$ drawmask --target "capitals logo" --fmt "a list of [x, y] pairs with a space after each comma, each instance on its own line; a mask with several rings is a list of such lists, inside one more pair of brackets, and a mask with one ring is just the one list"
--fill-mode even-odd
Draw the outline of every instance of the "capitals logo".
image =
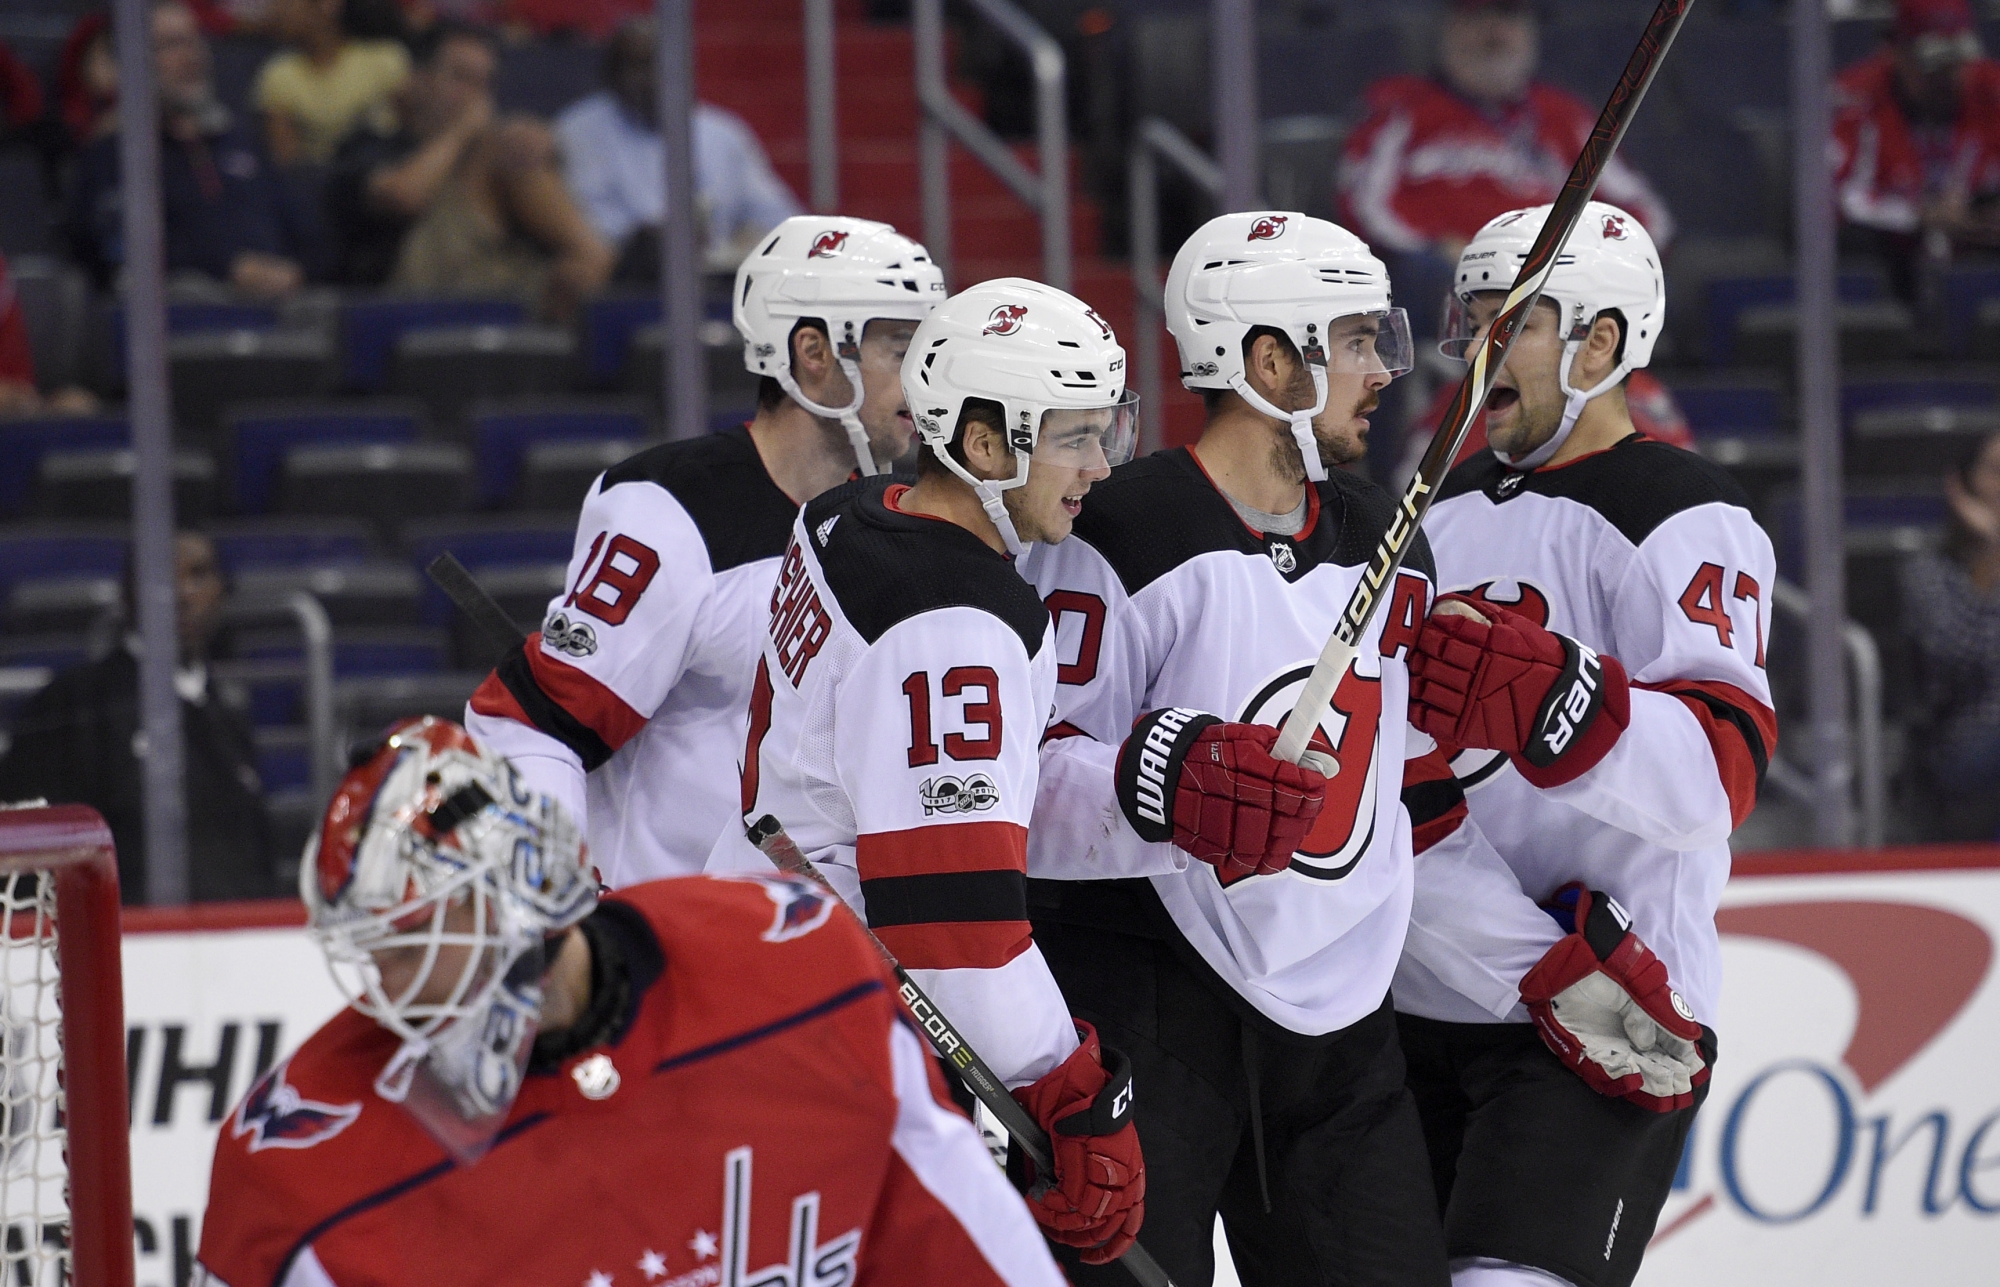
[[808, 258], [827, 258], [836, 256], [844, 247], [849, 235], [847, 231], [830, 230], [821, 233], [816, 237], [808, 253]]
[[981, 333], [986, 335], [1007, 336], [1017, 333], [1020, 329], [1028, 309], [1026, 305], [1016, 304], [1004, 304], [995, 307], [989, 315], [989, 321]]
[[286, 1064], [279, 1064], [255, 1085], [237, 1110], [232, 1127], [233, 1138], [252, 1137], [248, 1146], [251, 1153], [266, 1148], [306, 1149], [333, 1137], [356, 1121], [363, 1107], [359, 1101], [337, 1105], [305, 1099], [285, 1081]]
[[822, 926], [832, 913], [834, 902], [833, 896], [806, 881], [787, 878], [760, 878], [759, 882], [777, 908], [771, 926], [760, 936], [766, 942], [782, 942], [801, 937]]
[[1605, 214], [1602, 219], [1602, 237], [1607, 240], [1624, 240], [1628, 238], [1627, 219], [1623, 214]]
[[1273, 240], [1284, 234], [1288, 223], [1288, 215], [1268, 215], [1259, 217], [1251, 226], [1246, 241], [1264, 240]]

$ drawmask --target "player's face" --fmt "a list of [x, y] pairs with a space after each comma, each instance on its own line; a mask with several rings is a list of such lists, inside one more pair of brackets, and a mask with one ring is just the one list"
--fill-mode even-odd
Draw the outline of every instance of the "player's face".
[[1328, 391], [1325, 407], [1312, 423], [1323, 463], [1330, 467], [1346, 465], [1365, 456], [1370, 413], [1379, 405], [1381, 392], [1394, 378], [1381, 351], [1385, 339], [1383, 317], [1363, 314], [1336, 318], [1327, 328], [1327, 369]]
[[[428, 944], [414, 943], [380, 948], [371, 953], [385, 997], [400, 1007], [439, 1005], [449, 1000], [478, 948], [462, 941], [437, 944], [434, 959]], [[442, 929], [448, 935], [461, 937], [475, 933], [477, 914], [470, 901], [461, 901], [446, 908]]]
[[901, 384], [901, 366], [917, 324], [908, 320], [878, 319], [867, 323], [859, 346], [864, 398], [858, 415], [866, 428], [872, 455], [882, 465], [909, 454], [915, 427], [907, 407]]
[[1091, 484], [1108, 477], [1117, 446], [1106, 442], [1120, 432], [1118, 408], [1090, 411], [1052, 411], [1045, 413], [1026, 484], [1002, 494], [1018, 534], [1024, 542], [1037, 541], [1053, 544], [1067, 538]]
[[[1559, 331], [1559, 314], [1553, 302], [1540, 300], [1516, 338], [1490, 392], [1485, 409], [1488, 440], [1497, 449], [1513, 456], [1525, 455], [1549, 440], [1560, 426], [1566, 401], [1557, 378], [1564, 347]], [[1504, 292], [1479, 292], [1467, 307], [1468, 320], [1474, 333], [1473, 348], [1485, 341], [1487, 330], [1504, 303]]]

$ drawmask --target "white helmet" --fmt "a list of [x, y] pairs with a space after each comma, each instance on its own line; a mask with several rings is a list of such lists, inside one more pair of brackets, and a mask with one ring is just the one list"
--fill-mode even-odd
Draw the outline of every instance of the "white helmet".
[[[918, 327], [902, 366], [903, 390], [921, 437], [943, 465], [972, 486], [1012, 554], [1019, 555], [1023, 547], [1000, 496], [1025, 483], [1040, 441], [1044, 415], [1051, 411], [1112, 409], [1113, 415], [1094, 441], [1111, 467], [1130, 459], [1136, 437], [1138, 396], [1126, 389], [1126, 357], [1107, 322], [1082, 301], [1058, 289], [1027, 279], [1003, 278], [981, 283], [947, 300]], [[980, 480], [950, 454], [949, 446], [958, 439], [964, 402], [969, 397], [999, 402], [1017, 467], [1011, 480]]]
[[[539, 1020], [544, 939], [581, 920], [596, 904], [596, 884], [586, 864], [580, 830], [553, 799], [528, 793], [505, 758], [479, 747], [460, 725], [426, 716], [396, 724], [381, 747], [344, 777], [306, 851], [299, 878], [311, 930], [326, 953], [336, 981], [355, 1007], [401, 1038], [404, 1044], [377, 1077], [376, 1092], [409, 1108], [448, 1148], [477, 1156], [517, 1094]], [[377, 953], [398, 948], [408, 953], [414, 972], [391, 996]], [[458, 969], [441, 998], [418, 1001], [435, 974]], [[469, 926], [447, 926], [449, 911], [469, 906]]]
[[[1261, 413], [1289, 422], [1310, 479], [1318, 482], [1326, 477], [1311, 423], [1325, 408], [1329, 357], [1324, 339], [1334, 318], [1364, 314], [1381, 319], [1372, 345], [1344, 361], [1335, 353], [1334, 369], [1397, 375], [1412, 369], [1414, 351], [1405, 310], [1393, 306], [1387, 269], [1360, 238], [1335, 224], [1297, 212], [1223, 214], [1207, 222], [1178, 251], [1166, 281], [1164, 304], [1165, 324], [1180, 346], [1182, 383], [1191, 390], [1232, 389]], [[1254, 327], [1281, 330], [1304, 357], [1317, 393], [1312, 407], [1298, 410], [1281, 410], [1250, 388], [1244, 372], [1244, 339]]]
[[[1565, 346], [1558, 370], [1559, 385], [1566, 396], [1565, 415], [1555, 436], [1519, 460], [1495, 453], [1515, 468], [1534, 469], [1553, 457], [1571, 432], [1586, 403], [1619, 384], [1629, 372], [1647, 365], [1664, 323], [1665, 298], [1660, 256], [1652, 239], [1638, 219], [1609, 203], [1589, 202], [1543, 287], [1542, 299], [1557, 306]], [[1465, 248], [1459, 258], [1441, 352], [1462, 358], [1477, 334], [1467, 310], [1479, 291], [1508, 291], [1552, 208], [1545, 205], [1508, 212], [1488, 222]], [[1623, 351], [1615, 368], [1592, 389], [1576, 390], [1569, 383], [1571, 365], [1600, 313], [1617, 308], [1623, 317]]]
[[[885, 472], [888, 462], [875, 462], [858, 412], [865, 395], [858, 364], [860, 342], [866, 323], [876, 319], [923, 320], [946, 294], [942, 273], [923, 246], [883, 223], [840, 216], [801, 215], [786, 219], [738, 266], [733, 297], [733, 322], [744, 341], [744, 360], [748, 371], [776, 379], [787, 395], [817, 417], [840, 420], [851, 441], [859, 470], [866, 476]], [[790, 336], [804, 317], [822, 321], [853, 393], [846, 407], [825, 407], [806, 398], [792, 376]]]

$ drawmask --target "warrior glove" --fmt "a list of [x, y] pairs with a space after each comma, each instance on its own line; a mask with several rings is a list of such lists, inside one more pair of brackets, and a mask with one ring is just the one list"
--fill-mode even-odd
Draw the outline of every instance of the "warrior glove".
[[1574, 882], [1561, 888], [1545, 909], [1568, 931], [1521, 981], [1520, 995], [1545, 1043], [1555, 1055], [1601, 1094], [1625, 1099], [1657, 1113], [1693, 1106], [1695, 1089], [1708, 1081], [1716, 1040], [1670, 983], [1666, 966], [1632, 931], [1630, 914], [1607, 895]]
[[1138, 836], [1150, 842], [1169, 841], [1230, 878], [1283, 871], [1311, 830], [1324, 804], [1326, 777], [1310, 768], [1276, 759], [1270, 754], [1279, 732], [1270, 726], [1222, 722], [1217, 716], [1183, 708], [1164, 708], [1141, 715], [1121, 748], [1115, 775], [1122, 810]]
[[1620, 663], [1510, 610], [1483, 603], [1474, 610], [1462, 596], [1446, 595], [1428, 617], [1409, 660], [1411, 723], [1443, 744], [1505, 751], [1524, 778], [1539, 788], [1557, 787], [1582, 775], [1606, 756], [1629, 722], [1629, 681]]
[[1029, 1197], [1030, 1210], [1050, 1239], [1078, 1249], [1085, 1264], [1108, 1264], [1134, 1243], [1144, 1215], [1145, 1169], [1132, 1113], [1133, 1100], [1130, 1062], [1123, 1054], [1101, 1047], [1093, 1025], [1075, 1020], [1080, 1045], [1065, 1062], [1039, 1080], [1012, 1093], [1050, 1136], [1056, 1174], [1040, 1195], [1033, 1195], [1036, 1165], [1010, 1140], [1008, 1174]]

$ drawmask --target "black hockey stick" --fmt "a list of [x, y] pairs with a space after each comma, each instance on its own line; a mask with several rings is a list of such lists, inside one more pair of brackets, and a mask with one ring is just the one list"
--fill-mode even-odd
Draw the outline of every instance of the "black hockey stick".
[[[1035, 1164], [1038, 1187], [1044, 1187], [1055, 1174], [1051, 1139], [1011, 1095], [983, 1059], [957, 1031], [868, 926], [855, 918], [895, 975], [904, 1002], [940, 1058], [946, 1062]], [[766, 814], [749, 827], [747, 837], [781, 872], [811, 881], [837, 900], [841, 897], [772, 815]], [[1173, 1287], [1170, 1277], [1136, 1241], [1119, 1258], [1142, 1287]]]
[[[1016, 1141], [1036, 1166], [1039, 1186], [1044, 1187], [1055, 1172], [1050, 1138], [1006, 1090], [1000, 1080], [896, 960], [892, 954], [857, 915], [856, 920], [896, 976], [902, 999], [930, 1044]], [[510, 651], [520, 646], [525, 636], [498, 605], [476, 582], [452, 553], [441, 553], [425, 570], [433, 581], [495, 647]], [[748, 838], [782, 873], [812, 881], [844, 908], [846, 904], [771, 814], [763, 816], [748, 830]], [[1142, 1287], [1173, 1287], [1172, 1281], [1136, 1241], [1120, 1259]]]
[[1402, 498], [1400, 509], [1379, 543], [1368, 568], [1353, 591], [1274, 748], [1276, 757], [1297, 763], [1341, 679], [1357, 655], [1359, 644], [1388, 586], [1392, 585], [1410, 544], [1473, 423], [1483, 409], [1492, 384], [1629, 125], [1694, 0], [1661, 0], [1521, 267], [1502, 308], [1490, 326]]

